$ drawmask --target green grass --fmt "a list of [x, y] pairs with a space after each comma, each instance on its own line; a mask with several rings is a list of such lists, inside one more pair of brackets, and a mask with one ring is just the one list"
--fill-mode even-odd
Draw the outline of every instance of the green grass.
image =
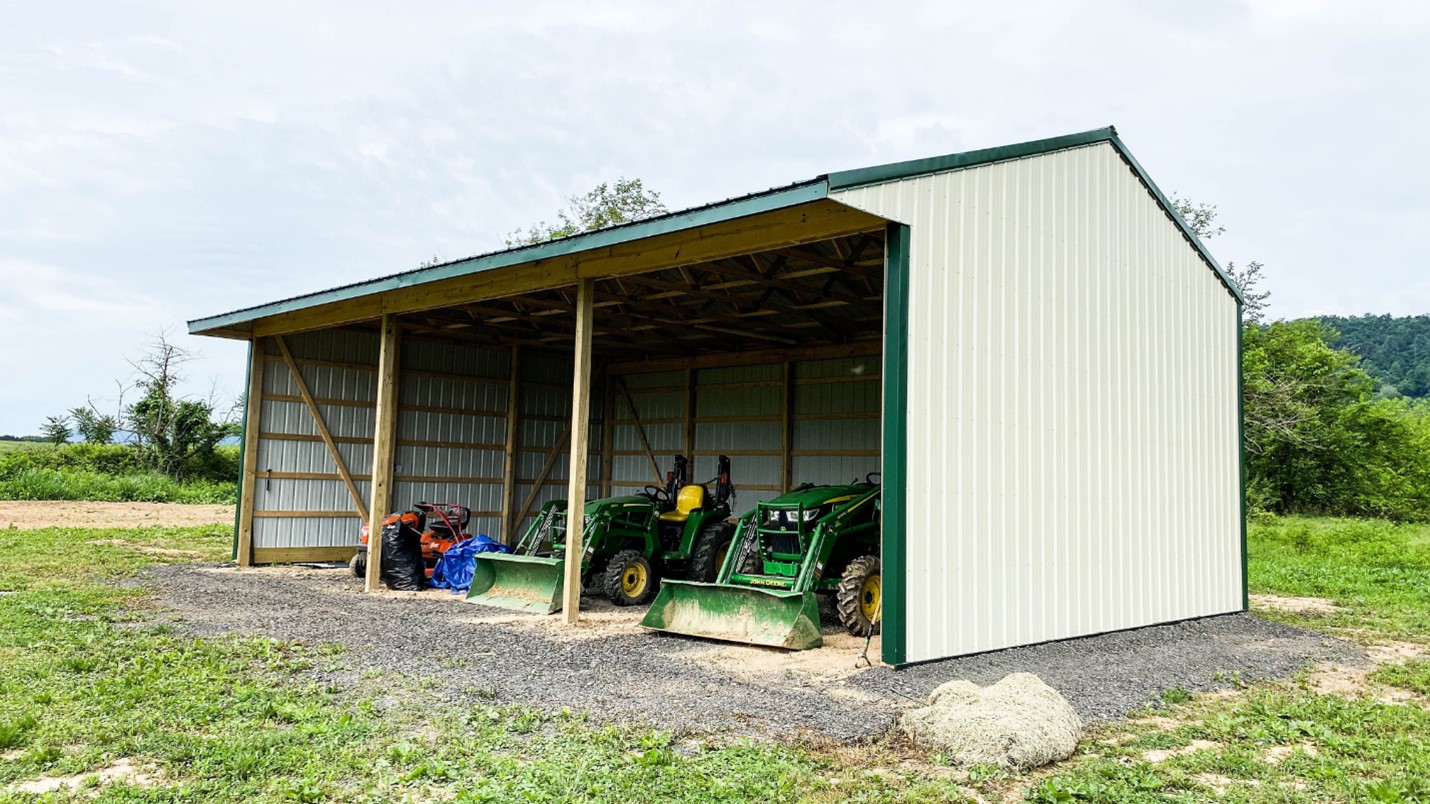
[[0, 500], [77, 500], [163, 502], [198, 504], [231, 504], [236, 502], [237, 483], [217, 483], [203, 480], [179, 481], [158, 473], [139, 473], [112, 475], [77, 469], [22, 469], [0, 480]]
[[[55, 795], [51, 800], [272, 802], [293, 801], [958, 801], [956, 780], [992, 798], [1021, 789], [1031, 801], [1196, 802], [1220, 795], [1230, 801], [1429, 801], [1430, 659], [1382, 666], [1369, 679], [1410, 697], [1400, 705], [1371, 696], [1319, 694], [1307, 678], [1252, 686], [1233, 696], [1209, 696], [1168, 689], [1150, 717], [1096, 729], [1069, 763], [1023, 775], [983, 767], [950, 778], [929, 765], [903, 765], [897, 744], [855, 746], [833, 751], [807, 746], [722, 741], [707, 735], [630, 726], [595, 726], [579, 713], [544, 714], [528, 708], [482, 703], [458, 707], [436, 701], [421, 680], [374, 673], [342, 688], [318, 685], [306, 671], [314, 667], [341, 669], [347, 659], [341, 646], [304, 644], [259, 638], [193, 639], [144, 624], [145, 590], [127, 582], [141, 567], [165, 560], [138, 547], [195, 549], [211, 560], [228, 557], [228, 528], [157, 529], [0, 531], [0, 753], [0, 802], [29, 800], [2, 792], [12, 783], [42, 776], [92, 773], [128, 756], [152, 771], [157, 780], [147, 789], [117, 783]], [[1249, 533], [1253, 592], [1330, 598], [1342, 611], [1322, 616], [1278, 614], [1298, 624], [1332, 628], [1362, 641], [1427, 640], [1424, 572], [1430, 557], [1430, 528], [1351, 521], [1288, 519], [1257, 522]]]
[[1253, 593], [1327, 598], [1340, 609], [1335, 613], [1311, 617], [1303, 615], [1268, 612], [1266, 616], [1353, 636], [1364, 631], [1382, 638], [1430, 640], [1430, 526], [1367, 520], [1295, 518], [1267, 518], [1253, 523], [1249, 529], [1250, 581]]
[[26, 449], [45, 449], [51, 446], [47, 444], [34, 442], [14, 441], [0, 440], [0, 455], [10, 452]]
[[[1258, 685], [1238, 696], [1192, 696], [1175, 689], [1164, 694], [1158, 720], [1136, 720], [1106, 728], [1082, 744], [1079, 758], [1039, 778], [1026, 797], [1039, 802], [1096, 801], [1141, 802], [1200, 801], [1215, 797], [1244, 802], [1325, 801], [1430, 802], [1430, 710], [1430, 661], [1383, 665], [1370, 674], [1369, 681], [1426, 696], [1395, 704], [1371, 695], [1318, 695], [1305, 674], [1293, 681]], [[1401, 640], [1430, 642], [1430, 526], [1396, 525], [1387, 522], [1299, 518], [1265, 518], [1251, 524], [1248, 538], [1251, 592], [1284, 596], [1328, 598], [1338, 609], [1328, 614], [1261, 612], [1296, 625], [1329, 630], [1366, 643]], [[1174, 754], [1153, 762], [1146, 753], [1154, 748]], [[1194, 739], [1211, 745], [1191, 751]]]
[[[863, 763], [843, 763], [809, 748], [714, 739], [641, 727], [595, 726], [576, 713], [545, 714], [528, 708], [482, 704], [458, 707], [429, 700], [424, 684], [389, 675], [365, 678], [354, 687], [320, 686], [303, 674], [311, 666], [341, 667], [343, 648], [254, 638], [193, 639], [143, 624], [144, 590], [122, 582], [141, 567], [162, 560], [135, 547], [196, 549], [212, 560], [227, 556], [230, 534], [223, 528], [157, 529], [0, 531], [0, 674], [0, 740], [15, 759], [0, 763], [0, 791], [19, 780], [94, 773], [121, 758], [134, 758], [158, 779], [148, 789], [119, 783], [64, 794], [51, 800], [139, 801], [278, 802], [292, 801], [612, 801], [932, 801], [958, 799], [952, 781], [922, 776], [870, 775]], [[0, 801], [27, 800], [0, 792]]]
[[1387, 664], [1376, 669], [1370, 676], [1371, 681], [1403, 689], [1425, 696], [1430, 696], [1430, 662], [1420, 659], [1413, 659], [1399, 664]]
[[142, 451], [131, 445], [109, 444], [68, 444], [63, 446], [31, 445], [0, 452], [0, 500], [89, 500], [232, 504], [236, 501], [237, 449], [232, 447], [219, 447], [211, 455], [193, 461], [180, 481], [151, 471]]

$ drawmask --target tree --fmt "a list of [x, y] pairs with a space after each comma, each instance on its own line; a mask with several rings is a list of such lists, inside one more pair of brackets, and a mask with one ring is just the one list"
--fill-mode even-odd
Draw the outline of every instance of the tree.
[[214, 401], [177, 397], [176, 390], [183, 378], [181, 369], [194, 355], [169, 342], [166, 335], [161, 332], [150, 345], [146, 354], [131, 363], [139, 376], [135, 387], [142, 396], [126, 410], [127, 426], [134, 434], [147, 462], [153, 469], [175, 477], [181, 476], [196, 463], [210, 459], [217, 444], [225, 438], [238, 433], [235, 405], [216, 420]]
[[[1238, 288], [1244, 298], [1243, 315], [1246, 324], [1261, 324], [1263, 320], [1270, 295], [1269, 291], [1258, 291], [1264, 265], [1257, 261], [1251, 261], [1243, 268], [1238, 268], [1235, 262], [1228, 262], [1224, 267], [1230, 279]], [[1172, 205], [1196, 236], [1202, 240], [1208, 240], [1225, 233], [1226, 229], [1217, 223], [1218, 212], [1215, 205], [1194, 202], [1173, 194], [1171, 199]]]
[[543, 221], [524, 230], [518, 229], [505, 236], [505, 243], [508, 248], [530, 245], [653, 217], [664, 214], [668, 211], [657, 192], [645, 189], [641, 180], [620, 178], [612, 184], [603, 182], [587, 193], [569, 198], [569, 208], [558, 211], [558, 224], [552, 225]]
[[114, 416], [106, 414], [100, 414], [96, 411], [91, 402], [90, 406], [73, 408], [70, 412], [76, 429], [83, 440], [87, 443], [106, 444], [111, 442], [115, 433], [119, 428], [118, 419]]
[[68, 416], [49, 416], [45, 421], [41, 428], [42, 435], [47, 442], [57, 445], [66, 443], [71, 436], [70, 422]]
[[1314, 319], [1248, 326], [1244, 334], [1244, 404], [1249, 502], [1256, 508], [1277, 512], [1389, 517], [1395, 519], [1430, 519], [1430, 407], [1405, 400], [1376, 399], [1376, 381], [1360, 367], [1357, 356], [1329, 345], [1337, 334]]

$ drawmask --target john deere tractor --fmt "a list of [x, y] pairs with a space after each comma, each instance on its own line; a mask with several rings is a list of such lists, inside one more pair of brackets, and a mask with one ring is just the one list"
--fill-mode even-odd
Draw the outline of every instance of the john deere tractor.
[[880, 610], [880, 488], [871, 474], [860, 484], [820, 486], [805, 485], [763, 504], [739, 519], [737, 539], [714, 582], [667, 581], [640, 624], [654, 630], [799, 650], [822, 645], [818, 593], [833, 594], [840, 622], [855, 636], [868, 636], [877, 632]]
[[[637, 494], [590, 501], [584, 507], [582, 574], [583, 590], [594, 586], [619, 607], [648, 603], [664, 575], [677, 574], [699, 581], [713, 581], [725, 559], [734, 534], [730, 506], [733, 495], [729, 458], [720, 455], [713, 493], [703, 484], [687, 482], [688, 460], [678, 455], [665, 487], [650, 485]], [[479, 553], [467, 602], [551, 614], [561, 609], [568, 504], [561, 499], [546, 504], [510, 554]]]

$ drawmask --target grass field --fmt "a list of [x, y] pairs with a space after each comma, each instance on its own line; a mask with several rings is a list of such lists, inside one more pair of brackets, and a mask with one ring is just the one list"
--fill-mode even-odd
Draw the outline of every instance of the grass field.
[[[580, 712], [550, 715], [503, 705], [441, 706], [420, 684], [392, 687], [392, 677], [363, 679], [356, 688], [317, 686], [302, 671], [342, 662], [343, 647], [247, 638], [193, 639], [145, 623], [145, 590], [122, 582], [153, 562], [227, 558], [230, 537], [225, 527], [190, 530], [0, 530], [0, 802], [38, 800], [15, 785], [73, 784], [50, 792], [47, 801], [927, 801], [1014, 797], [1041, 801], [1200, 801], [1219, 794], [1232, 801], [1423, 801], [1430, 797], [1430, 750], [1422, 736], [1430, 733], [1430, 665], [1419, 659], [1384, 664], [1353, 688], [1325, 691], [1314, 674], [1223, 695], [1191, 695], [1172, 689], [1142, 717], [1091, 732], [1072, 761], [1022, 777], [988, 767], [955, 772], [893, 740], [856, 746], [775, 745], [725, 741], [698, 734], [590, 724]], [[1322, 520], [1268, 520], [1252, 528], [1252, 578], [1257, 592], [1328, 598], [1334, 608], [1273, 616], [1353, 636], [1366, 644], [1422, 640], [1429, 603], [1430, 528]]]
[[35, 448], [44, 449], [50, 446], [42, 443], [16, 441], [0, 440], [0, 454], [21, 449], [30, 448]]

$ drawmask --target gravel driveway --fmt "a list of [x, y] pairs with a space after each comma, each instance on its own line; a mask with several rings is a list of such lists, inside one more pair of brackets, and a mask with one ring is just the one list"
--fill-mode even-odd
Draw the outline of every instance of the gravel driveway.
[[945, 681], [960, 677], [987, 684], [1015, 670], [1035, 673], [1061, 692], [1088, 721], [1116, 719], [1167, 689], [1209, 690], [1226, 684], [1212, 680], [1218, 672], [1251, 680], [1286, 677], [1312, 661], [1363, 662], [1360, 651], [1346, 642], [1246, 615], [1231, 615], [924, 664], [902, 670], [854, 668], [862, 641], [826, 630], [827, 647], [795, 654], [646, 632], [635, 625], [640, 613], [585, 599], [587, 623], [575, 630], [559, 627], [559, 618], [520, 614], [467, 604], [443, 592], [365, 594], [344, 569], [269, 568], [238, 570], [222, 566], [166, 565], [150, 569], [141, 583], [154, 589], [167, 624], [190, 634], [251, 633], [314, 644], [340, 643], [347, 647], [341, 671], [314, 671], [324, 682], [350, 683], [367, 670], [398, 671], [433, 679], [439, 695], [454, 702], [479, 699], [589, 712], [594, 719], [639, 720], [661, 727], [759, 734], [814, 730], [842, 740], [882, 734], [898, 713]]

